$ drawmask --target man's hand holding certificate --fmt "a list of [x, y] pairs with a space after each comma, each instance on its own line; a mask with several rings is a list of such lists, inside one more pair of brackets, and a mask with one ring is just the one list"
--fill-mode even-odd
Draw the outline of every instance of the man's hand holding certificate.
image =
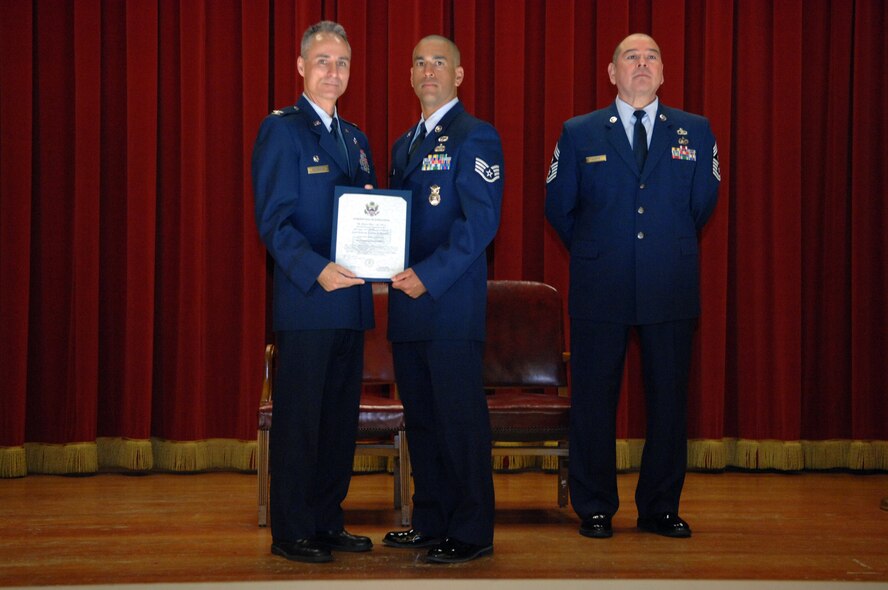
[[334, 261], [354, 272], [356, 276], [369, 281], [387, 281], [406, 268], [408, 259], [411, 195], [410, 191], [367, 189], [337, 186], [334, 192], [334, 219], [332, 252]]

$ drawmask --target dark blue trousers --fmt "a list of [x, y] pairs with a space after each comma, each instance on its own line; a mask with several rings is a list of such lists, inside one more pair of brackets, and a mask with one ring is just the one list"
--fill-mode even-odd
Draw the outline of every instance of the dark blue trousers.
[[272, 537], [275, 542], [289, 542], [312, 537], [316, 532], [341, 530], [345, 526], [341, 503], [346, 497], [353, 468], [363, 367], [364, 332], [351, 330], [305, 330], [276, 332], [277, 360], [273, 399], [274, 407], [270, 438], [270, 502]]
[[494, 496], [491, 462], [491, 430], [482, 379], [483, 342], [458, 340], [451, 341], [393, 342], [393, 356], [398, 388], [405, 410], [408, 443], [415, 490], [413, 497], [413, 528], [431, 536], [454, 538], [462, 542], [485, 545], [493, 542]]
[[571, 371], [572, 375], [569, 480], [571, 503], [581, 519], [596, 513], [615, 514], [619, 506], [616, 476], [616, 416], [629, 332], [634, 327], [640, 339], [646, 408], [646, 435], [635, 499], [639, 517], [650, 517], [666, 512], [677, 513], [687, 465], [687, 392], [693, 335], [697, 319], [636, 326], [571, 319]]

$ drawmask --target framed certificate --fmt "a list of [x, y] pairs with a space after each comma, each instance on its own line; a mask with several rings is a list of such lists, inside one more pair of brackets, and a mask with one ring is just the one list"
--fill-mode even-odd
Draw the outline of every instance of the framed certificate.
[[336, 186], [334, 190], [334, 207], [331, 251], [335, 262], [355, 272], [357, 276], [369, 281], [387, 281], [407, 267], [409, 252], [411, 201], [411, 192], [402, 190], [386, 190]]

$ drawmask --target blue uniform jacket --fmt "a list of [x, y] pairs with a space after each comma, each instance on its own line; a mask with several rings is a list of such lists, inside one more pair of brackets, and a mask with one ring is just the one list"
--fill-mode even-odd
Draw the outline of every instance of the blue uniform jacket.
[[389, 299], [389, 338], [393, 341], [419, 341], [437, 339], [458, 339], [485, 340], [487, 262], [485, 250], [494, 237], [499, 224], [503, 187], [503, 153], [498, 133], [491, 125], [468, 114], [458, 101], [418, 148], [419, 152], [408, 162], [408, 150], [414, 130], [401, 137], [393, 146], [390, 188], [410, 190], [413, 194], [409, 263], [428, 291], [416, 300], [392, 288]]
[[720, 177], [715, 139], [706, 118], [660, 105], [643, 171], [639, 171], [615, 104], [610, 107], [568, 120], [564, 125], [547, 178], [546, 216], [570, 252], [569, 314], [577, 319], [628, 324], [646, 324], [698, 317], [700, 311], [698, 245], [697, 234], [715, 208]]
[[253, 150], [252, 169], [256, 221], [260, 236], [275, 261], [274, 280], [274, 330], [348, 329], [367, 329], [373, 327], [372, 293], [370, 284], [327, 292], [315, 280], [330, 261], [334, 190], [335, 185], [362, 187], [366, 184], [377, 185], [367, 138], [357, 127], [341, 119], [341, 126], [349, 157], [349, 164], [343, 161], [336, 142], [304, 95], [295, 106], [273, 112], [262, 121]]

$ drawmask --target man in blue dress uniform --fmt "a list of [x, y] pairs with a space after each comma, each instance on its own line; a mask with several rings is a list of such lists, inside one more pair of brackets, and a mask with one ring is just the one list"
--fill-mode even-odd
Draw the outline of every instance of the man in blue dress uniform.
[[322, 562], [333, 560], [331, 551], [368, 551], [373, 547], [369, 538], [349, 534], [344, 528], [341, 503], [347, 495], [353, 464], [363, 366], [364, 330], [373, 327], [372, 288], [348, 269], [331, 261], [334, 185], [363, 186], [376, 184], [367, 138], [356, 126], [339, 118], [335, 103], [347, 88], [352, 53], [342, 26], [325, 20], [304, 32], [297, 68], [304, 79], [304, 93], [296, 105], [271, 113], [262, 123], [253, 149], [252, 170], [258, 232], [275, 262], [273, 310], [278, 357], [270, 445], [272, 553], [297, 561]]
[[720, 176], [716, 143], [707, 119], [661, 105], [655, 93], [664, 80], [660, 49], [651, 37], [637, 33], [624, 39], [617, 47], [607, 73], [619, 92], [614, 105], [565, 122], [547, 177], [546, 216], [570, 252], [570, 291], [572, 394], [570, 449], [570, 492], [573, 507], [582, 521], [579, 532], [587, 537], [606, 538], [612, 535], [611, 518], [618, 508], [615, 456], [616, 414], [629, 329], [635, 328], [641, 344], [647, 419], [646, 438], [635, 496], [639, 529], [671, 537], [690, 537], [691, 527], [677, 514], [687, 463], [687, 391], [693, 334], [700, 311], [698, 247], [698, 234], [715, 207]]
[[487, 265], [485, 251], [498, 229], [503, 188], [501, 142], [494, 127], [466, 113], [456, 95], [464, 75], [456, 45], [442, 36], [422, 38], [413, 52], [411, 79], [422, 108], [422, 120], [393, 144], [390, 188], [413, 191], [409, 268], [393, 277], [390, 293], [388, 335], [393, 344], [394, 365], [400, 394], [404, 406], [415, 488], [412, 530], [387, 533], [383, 542], [388, 546], [409, 548], [430, 547], [427, 560], [439, 563], [464, 562], [493, 552], [494, 495], [491, 468], [491, 431], [482, 380], [483, 341], [485, 337]]

